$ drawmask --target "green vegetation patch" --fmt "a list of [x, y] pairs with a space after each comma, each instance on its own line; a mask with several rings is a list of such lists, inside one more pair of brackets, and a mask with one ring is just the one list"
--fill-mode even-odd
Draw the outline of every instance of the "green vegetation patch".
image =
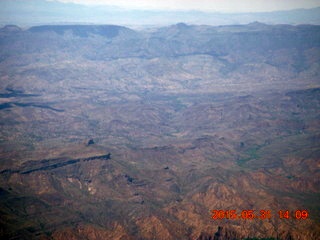
[[239, 158], [241, 159], [237, 160], [238, 165], [242, 167], [245, 166], [248, 161], [255, 159], [259, 159], [260, 158], [260, 154], [259, 156], [258, 151], [262, 146], [258, 146], [251, 148], [246, 151], [245, 154], [249, 157], [243, 158]]

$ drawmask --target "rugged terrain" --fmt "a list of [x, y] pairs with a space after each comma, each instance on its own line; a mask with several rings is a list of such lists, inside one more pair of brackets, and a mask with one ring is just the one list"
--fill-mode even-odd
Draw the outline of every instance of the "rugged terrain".
[[[84, 25], [38, 26], [23, 30], [16, 26], [6, 26], [0, 30], [0, 132], [0, 236], [7, 239], [230, 239], [259, 238], [315, 240], [320, 238], [320, 162], [320, 111], [320, 26], [267, 25], [259, 23], [239, 26], [194, 26], [181, 24], [145, 31], [135, 31], [125, 27], [106, 25]], [[257, 215], [260, 210], [271, 210], [271, 217], [267, 219], [211, 219], [213, 209], [242, 211], [252, 209]], [[308, 210], [309, 218], [297, 220], [293, 217], [296, 210]], [[278, 210], [290, 210], [290, 219], [279, 219]]]

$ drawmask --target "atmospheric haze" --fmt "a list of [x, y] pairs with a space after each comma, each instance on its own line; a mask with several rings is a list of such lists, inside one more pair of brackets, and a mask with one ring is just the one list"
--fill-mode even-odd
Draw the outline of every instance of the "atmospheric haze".
[[189, 10], [208, 11], [231, 12], [262, 12], [277, 11], [290, 10], [302, 8], [314, 8], [320, 6], [320, 0], [280, 0], [282, 1], [275, 0], [271, 0], [267, 1], [263, 0], [230, 0], [226, 1], [218, 0], [200, 0], [196, 1], [192, 0], [140, 0], [133, 1], [121, 0], [60, 0], [60, 2], [71, 3], [76, 3], [90, 5], [102, 5], [117, 6], [123, 8], [131, 9], [148, 10]]

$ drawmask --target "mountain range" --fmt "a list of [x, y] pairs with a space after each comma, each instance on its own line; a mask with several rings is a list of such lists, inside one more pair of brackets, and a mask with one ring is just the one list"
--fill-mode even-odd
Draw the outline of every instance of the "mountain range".
[[[270, 25], [258, 22], [244, 25], [209, 26], [182, 23], [149, 29], [137, 30], [117, 25], [42, 25], [24, 28], [9, 24], [0, 29], [0, 237], [4, 239], [164, 239], [232, 240], [253, 239], [315, 240], [320, 238], [320, 168], [320, 121], [320, 25]], [[237, 214], [235, 218], [227, 217], [231, 210]], [[224, 212], [216, 219], [215, 210]]]

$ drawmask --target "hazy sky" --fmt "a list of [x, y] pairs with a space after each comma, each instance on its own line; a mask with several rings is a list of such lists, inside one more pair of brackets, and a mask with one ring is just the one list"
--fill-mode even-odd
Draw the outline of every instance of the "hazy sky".
[[267, 11], [288, 10], [300, 8], [309, 8], [320, 7], [320, 0], [58, 0], [61, 2], [72, 2], [76, 3], [101, 5], [102, 4], [111, 5], [130, 9], [169, 10], [198, 10], [205, 11], [240, 12], [262, 12]]
[[[318, 9], [310, 11], [300, 11], [291, 13], [261, 14], [246, 14], [250, 12], [266, 12], [284, 10], [289, 10], [303, 8], [307, 9], [320, 7], [320, 0], [0, 0], [0, 25], [15, 24], [21, 26], [28, 26], [44, 24], [63, 23], [81, 23], [104, 24], [137, 25], [165, 25], [183, 22], [190, 24], [224, 25], [233, 24], [245, 24], [256, 21], [263, 22], [269, 24], [320, 24], [319, 13]], [[63, 4], [61, 2], [68, 3], [87, 4], [85, 5]], [[224, 14], [222, 17], [221, 13], [238, 13], [236, 14]], [[160, 10], [158, 11], [146, 11], [148, 10]], [[139, 11], [129, 11], [131, 10], [141, 10]]]

